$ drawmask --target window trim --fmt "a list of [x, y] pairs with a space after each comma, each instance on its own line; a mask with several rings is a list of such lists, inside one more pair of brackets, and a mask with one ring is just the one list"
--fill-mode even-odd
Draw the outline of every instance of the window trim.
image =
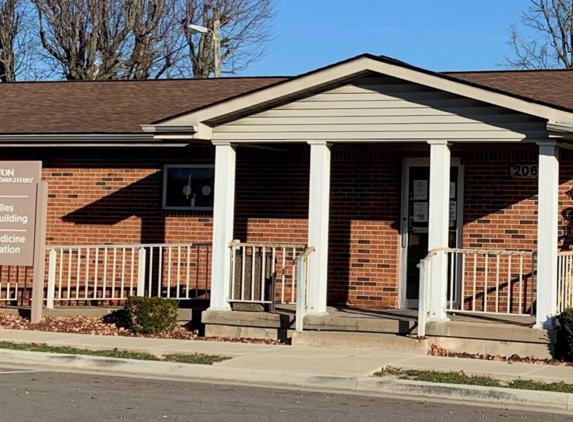
[[[173, 168], [203, 168], [201, 169], [209, 168], [213, 169], [215, 168], [214, 164], [164, 164], [163, 167], [162, 199], [162, 211], [213, 211], [213, 207], [192, 207], [170, 206], [166, 206], [167, 198], [167, 183], [168, 169]], [[213, 190], [214, 192], [214, 185]]]

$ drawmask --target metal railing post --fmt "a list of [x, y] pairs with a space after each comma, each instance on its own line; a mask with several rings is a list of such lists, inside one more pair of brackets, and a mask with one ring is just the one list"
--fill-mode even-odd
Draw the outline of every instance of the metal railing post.
[[137, 296], [144, 296], [145, 292], [145, 282], [146, 254], [146, 250], [144, 247], [140, 247], [138, 253], [138, 263], [137, 286], [137, 293], [136, 291]]
[[54, 309], [54, 305], [56, 282], [56, 274], [57, 252], [54, 248], [49, 253], [48, 283], [47, 290], [47, 294], [46, 309]]

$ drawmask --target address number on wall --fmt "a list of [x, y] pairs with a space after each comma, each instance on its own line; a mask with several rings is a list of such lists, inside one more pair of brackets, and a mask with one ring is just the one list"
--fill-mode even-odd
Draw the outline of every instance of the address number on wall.
[[538, 168], [537, 164], [519, 164], [511, 166], [511, 176], [514, 178], [537, 178], [538, 174]]

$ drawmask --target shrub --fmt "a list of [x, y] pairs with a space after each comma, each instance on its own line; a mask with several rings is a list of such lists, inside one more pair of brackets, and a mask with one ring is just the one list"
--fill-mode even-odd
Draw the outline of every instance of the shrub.
[[177, 321], [178, 311], [177, 303], [175, 300], [156, 297], [129, 297], [126, 302], [124, 307], [128, 328], [137, 333], [152, 334], [170, 332], [175, 326]]
[[563, 313], [559, 315], [560, 329], [558, 333], [558, 341], [557, 345], [558, 349], [558, 353], [561, 358], [568, 361], [573, 361], [573, 308], [567, 308]]

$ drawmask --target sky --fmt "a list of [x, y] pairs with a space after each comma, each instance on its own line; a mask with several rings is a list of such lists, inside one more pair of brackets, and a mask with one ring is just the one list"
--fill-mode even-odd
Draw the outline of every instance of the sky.
[[434, 71], [477, 70], [503, 69], [503, 58], [508, 52], [509, 25], [519, 22], [521, 13], [528, 8], [529, 0], [277, 0], [277, 13], [272, 30], [273, 38], [268, 54], [241, 74], [261, 76], [276, 75], [296, 75], [364, 53], [389, 56]]

